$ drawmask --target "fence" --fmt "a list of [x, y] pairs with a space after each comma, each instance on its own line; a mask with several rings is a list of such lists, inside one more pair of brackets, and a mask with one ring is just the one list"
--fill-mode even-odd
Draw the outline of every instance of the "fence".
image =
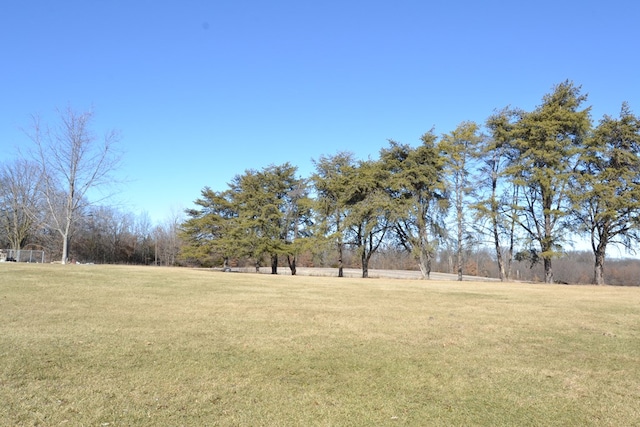
[[0, 249], [0, 262], [18, 262], [41, 263], [45, 263], [45, 250], [16, 250], [8, 249], [4, 250]]

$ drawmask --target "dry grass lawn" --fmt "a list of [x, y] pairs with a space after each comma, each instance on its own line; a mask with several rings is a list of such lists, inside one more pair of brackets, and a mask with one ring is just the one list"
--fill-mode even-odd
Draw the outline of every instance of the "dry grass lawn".
[[640, 288], [631, 288], [372, 279], [348, 279], [224, 273], [183, 269], [108, 266], [46, 265], [0, 263], [0, 426], [131, 426], [135, 425], [284, 426], [501, 426], [531, 426], [640, 425]]

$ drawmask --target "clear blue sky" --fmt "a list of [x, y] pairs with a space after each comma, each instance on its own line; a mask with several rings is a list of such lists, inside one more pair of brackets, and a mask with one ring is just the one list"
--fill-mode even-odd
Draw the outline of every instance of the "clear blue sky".
[[162, 221], [174, 211], [191, 206], [205, 185], [221, 191], [235, 174], [288, 161], [298, 166], [301, 176], [310, 175], [313, 159], [347, 149], [360, 158], [375, 157], [389, 139], [417, 145], [420, 135], [434, 127], [437, 134], [449, 132], [464, 119], [482, 122], [496, 109], [509, 105], [533, 110], [554, 85], [568, 78], [584, 88], [596, 120], [604, 114], [617, 115], [622, 102], [627, 100], [636, 114], [640, 114], [640, 60], [638, 56], [640, 3], [635, 0], [510, 2], [506, 1], [463, 1], [235, 0], [185, 1], [138, 0], [3, 0], [0, 11], [0, 162], [13, 158], [13, 147], [29, 143], [20, 128], [28, 127], [31, 113], [53, 120], [55, 108], [95, 109], [97, 133], [113, 128], [121, 130], [125, 162], [116, 175], [129, 181], [118, 197], [132, 213], [148, 212], [154, 221]]

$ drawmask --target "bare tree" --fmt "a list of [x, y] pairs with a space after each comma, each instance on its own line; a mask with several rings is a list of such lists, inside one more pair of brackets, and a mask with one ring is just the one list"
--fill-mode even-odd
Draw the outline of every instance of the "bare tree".
[[134, 255], [136, 258], [135, 263], [148, 264], [151, 262], [151, 256], [153, 252], [152, 231], [152, 222], [148, 212], [143, 211], [136, 218], [133, 226], [135, 238], [136, 236]]
[[38, 215], [40, 202], [39, 197], [39, 189], [40, 179], [37, 164], [23, 159], [19, 159], [14, 162], [0, 165], [0, 227], [12, 249], [17, 250], [21, 249], [33, 235], [40, 219]]
[[155, 265], [173, 266], [178, 265], [178, 256], [183, 243], [179, 235], [180, 224], [184, 223], [184, 218], [182, 213], [185, 209], [180, 209], [176, 207], [172, 207], [168, 216], [162, 224], [156, 226], [153, 231], [153, 237], [155, 241]]
[[115, 145], [119, 140], [119, 134], [113, 130], [106, 133], [103, 138], [99, 138], [90, 128], [94, 117], [93, 111], [76, 112], [69, 107], [64, 110], [58, 110], [59, 122], [55, 127], [43, 126], [37, 116], [33, 116], [33, 127], [29, 135], [36, 146], [34, 156], [41, 168], [44, 199], [50, 215], [49, 227], [57, 232], [62, 240], [62, 264], [66, 263], [69, 257], [69, 239], [74, 225], [88, 206], [98, 202], [100, 200], [89, 200], [89, 192], [102, 187], [111, 182], [111, 173], [119, 166], [120, 156], [115, 150]]

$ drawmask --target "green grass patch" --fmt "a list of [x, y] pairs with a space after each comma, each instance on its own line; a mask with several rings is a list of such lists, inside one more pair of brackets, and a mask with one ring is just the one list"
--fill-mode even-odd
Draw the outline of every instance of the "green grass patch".
[[139, 267], [19, 264], [7, 263], [0, 268], [0, 425], [79, 425], [106, 426], [159, 425], [264, 426], [379, 426], [392, 425], [467, 426], [508, 425], [529, 426], [640, 425], [640, 289], [636, 288], [329, 278], [222, 273], [198, 270]]

